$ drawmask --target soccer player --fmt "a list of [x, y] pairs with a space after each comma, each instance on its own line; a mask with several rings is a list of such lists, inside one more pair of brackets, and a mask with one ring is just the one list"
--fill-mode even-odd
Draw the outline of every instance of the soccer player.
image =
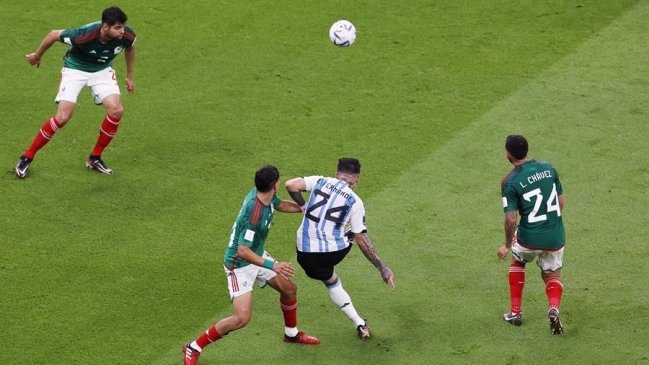
[[[297, 261], [310, 278], [322, 281], [327, 289], [332, 300], [353, 323], [360, 338], [365, 339], [370, 337], [371, 332], [366, 322], [357, 312], [348, 293], [344, 289], [340, 279], [335, 270], [335, 266], [348, 254], [354, 240], [366, 258], [379, 270], [382, 278], [391, 289], [395, 288], [394, 275], [388, 266], [384, 264], [378, 256], [366, 232], [364, 203], [352, 189], [356, 187], [360, 179], [361, 162], [354, 158], [340, 158], [335, 178], [319, 176], [299, 177], [287, 181], [285, 185], [292, 198], [305, 213], [297, 234]], [[305, 203], [301, 191], [310, 191], [309, 201]]]
[[224, 259], [224, 270], [227, 278], [229, 291], [233, 307], [233, 314], [219, 321], [191, 343], [183, 346], [184, 360], [185, 365], [195, 365], [204, 347], [230, 333], [247, 325], [252, 315], [252, 291], [255, 283], [262, 288], [267, 284], [280, 293], [280, 303], [284, 318], [285, 327], [284, 342], [317, 345], [321, 341], [297, 329], [297, 287], [290, 279], [295, 270], [290, 263], [277, 261], [270, 256], [264, 247], [271, 225], [275, 210], [282, 212], [301, 212], [300, 207], [292, 201], [281, 200], [276, 194], [280, 185], [279, 171], [274, 166], [264, 166], [255, 173], [255, 187], [247, 195], [231, 230], [230, 238]]
[[[515, 167], [501, 182], [502, 198], [505, 216], [504, 224], [505, 244], [498, 248], [497, 256], [505, 260], [511, 249], [512, 257], [509, 272], [511, 310], [503, 315], [503, 319], [511, 324], [518, 326], [522, 325], [522, 313], [521, 309], [522, 293], [525, 281], [525, 264], [537, 258], [549, 303], [548, 319], [552, 334], [558, 335], [564, 332], [559, 313], [559, 309], [563, 288], [560, 273], [563, 261], [565, 234], [562, 218], [564, 203], [563, 190], [557, 170], [548, 162], [528, 159], [528, 142], [522, 135], [511, 135], [506, 138], [505, 148], [507, 158]], [[517, 226], [517, 212], [521, 215], [520, 222]]]
[[57, 40], [71, 46], [65, 54], [60, 85], [55, 100], [58, 105], [57, 113], [44, 123], [32, 143], [16, 164], [15, 171], [18, 178], [25, 178], [37, 152], [70, 120], [74, 112], [78, 95], [84, 86], [88, 86], [97, 105], [102, 104], [107, 113], [100, 128], [97, 142], [86, 162], [86, 167], [108, 175], [112, 174], [112, 169], [106, 166], [101, 157], [102, 153], [116, 134], [123, 112], [115, 70], [111, 67], [113, 59], [124, 50], [126, 65], [126, 87], [130, 95], [134, 92], [133, 69], [135, 54], [134, 44], [136, 40], [136, 36], [132, 29], [125, 25], [128, 16], [118, 7], [109, 7], [103, 11], [101, 20], [75, 28], [63, 30], [53, 30], [43, 39], [36, 52], [26, 55], [26, 62], [39, 67], [44, 54]]

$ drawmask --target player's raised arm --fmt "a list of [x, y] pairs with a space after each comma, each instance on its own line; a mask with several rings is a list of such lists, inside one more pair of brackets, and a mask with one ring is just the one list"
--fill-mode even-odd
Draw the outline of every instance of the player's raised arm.
[[292, 201], [285, 200], [281, 200], [280, 204], [277, 205], [276, 208], [278, 211], [288, 213], [297, 213], [302, 212], [302, 210], [300, 206], [296, 203]]
[[305, 178], [300, 177], [294, 178], [286, 181], [285, 186], [288, 192], [291, 197], [303, 211], [306, 203], [301, 193], [302, 191], [306, 191], [306, 183]]
[[367, 259], [378, 269], [384, 282], [386, 282], [391, 289], [395, 289], [394, 275], [390, 268], [382, 262], [382, 261], [378, 256], [369, 238], [366, 233], [354, 233], [354, 240]]
[[38, 67], [40, 66], [41, 59], [45, 52], [56, 42], [60, 40], [60, 36], [61, 30], [52, 30], [42, 41], [39, 46], [36, 52], [25, 55], [26, 60], [29, 64], [34, 65]]

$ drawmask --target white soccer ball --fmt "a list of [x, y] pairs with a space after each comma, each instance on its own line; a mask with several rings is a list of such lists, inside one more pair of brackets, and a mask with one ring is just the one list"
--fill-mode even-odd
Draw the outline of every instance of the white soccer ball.
[[350, 22], [346, 20], [338, 20], [330, 27], [329, 34], [330, 38], [334, 45], [339, 46], [348, 46], [354, 43], [356, 36], [356, 29], [354, 25]]

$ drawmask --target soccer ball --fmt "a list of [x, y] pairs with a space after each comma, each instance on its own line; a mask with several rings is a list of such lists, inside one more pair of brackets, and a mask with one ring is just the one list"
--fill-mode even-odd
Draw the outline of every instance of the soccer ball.
[[338, 20], [330, 27], [329, 34], [330, 38], [334, 45], [339, 46], [348, 46], [354, 43], [356, 36], [356, 29], [352, 23], [346, 20]]

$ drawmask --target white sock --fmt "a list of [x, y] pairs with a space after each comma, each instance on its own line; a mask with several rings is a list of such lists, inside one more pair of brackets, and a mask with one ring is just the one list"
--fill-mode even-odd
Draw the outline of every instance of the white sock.
[[191, 348], [194, 349], [200, 353], [201, 351], [202, 353], [202, 348], [198, 345], [196, 341], [193, 341], [190, 345]]
[[354, 324], [355, 326], [364, 325], [365, 321], [361, 318], [355, 309], [353, 305], [350, 297], [347, 293], [342, 286], [340, 279], [339, 279], [333, 284], [326, 286], [330, 296], [332, 300], [347, 316]]
[[285, 334], [289, 337], [294, 337], [298, 335], [298, 329], [294, 327], [293, 328], [285, 326]]

